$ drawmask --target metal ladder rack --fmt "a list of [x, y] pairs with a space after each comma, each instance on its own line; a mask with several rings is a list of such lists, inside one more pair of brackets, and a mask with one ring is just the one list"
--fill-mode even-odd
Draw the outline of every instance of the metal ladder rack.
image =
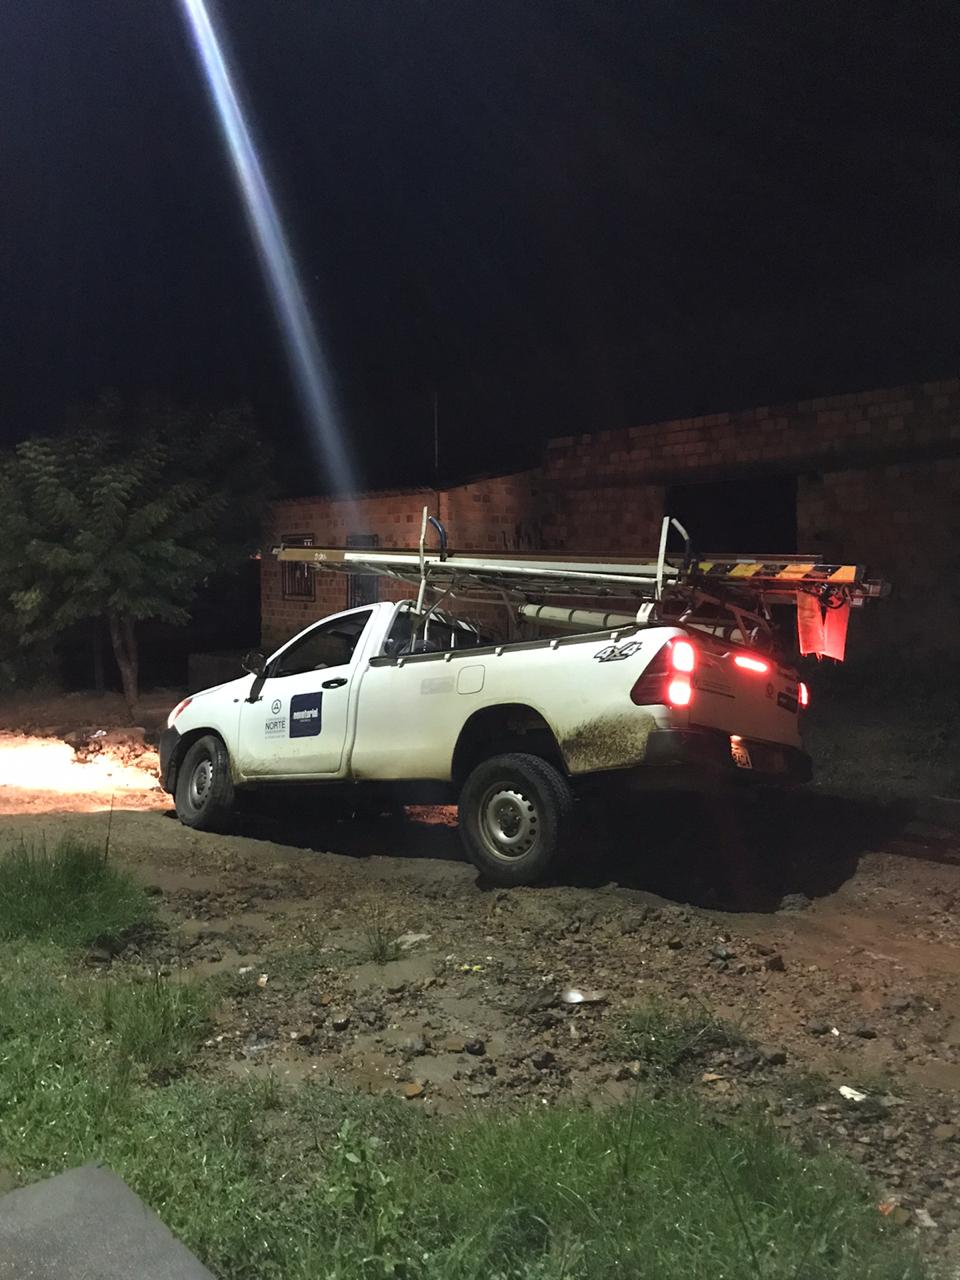
[[[424, 508], [418, 548], [407, 550], [275, 547], [277, 559], [308, 564], [317, 570], [380, 575], [417, 589], [417, 612], [424, 611], [428, 591], [437, 596], [430, 611], [443, 599], [499, 600], [517, 606], [542, 604], [549, 600], [603, 602], [624, 601], [635, 611], [632, 621], [636, 626], [660, 621], [738, 630], [746, 642], [772, 630], [769, 607], [788, 603], [808, 614], [812, 602], [823, 609], [847, 609], [888, 594], [888, 584], [868, 578], [864, 565], [826, 564], [816, 555], [694, 555], [689, 534], [675, 518], [664, 517], [657, 554], [636, 559], [625, 557], [600, 558], [542, 553], [493, 553], [449, 550], [444, 526]], [[436, 551], [426, 549], [427, 530], [433, 526], [441, 543]], [[680, 534], [682, 550], [669, 550], [671, 532]]]

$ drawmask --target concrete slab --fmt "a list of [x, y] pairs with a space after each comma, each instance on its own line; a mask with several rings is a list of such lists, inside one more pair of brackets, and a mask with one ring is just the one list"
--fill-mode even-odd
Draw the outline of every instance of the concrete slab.
[[212, 1275], [174, 1236], [160, 1220], [111, 1170], [99, 1166], [85, 1166], [0, 1197], [0, 1280], [213, 1280]]

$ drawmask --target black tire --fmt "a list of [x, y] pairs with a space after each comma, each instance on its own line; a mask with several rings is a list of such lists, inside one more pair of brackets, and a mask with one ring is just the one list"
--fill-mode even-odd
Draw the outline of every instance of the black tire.
[[175, 794], [176, 812], [181, 822], [191, 828], [208, 831], [222, 831], [227, 828], [234, 813], [234, 789], [227, 750], [222, 740], [211, 733], [199, 739], [189, 747], [178, 770]]
[[489, 882], [506, 887], [539, 882], [562, 856], [572, 818], [573, 800], [568, 782], [554, 766], [539, 757], [519, 752], [489, 758], [475, 767], [464, 784], [459, 801], [459, 831], [468, 856]]

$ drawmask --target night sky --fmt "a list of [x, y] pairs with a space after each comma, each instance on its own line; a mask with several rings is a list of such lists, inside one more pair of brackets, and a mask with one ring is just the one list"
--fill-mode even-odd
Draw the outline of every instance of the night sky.
[[[217, 10], [321, 330], [363, 487], [432, 481], [432, 396], [439, 391], [442, 478], [509, 470], [535, 459], [548, 436], [632, 425], [665, 417], [956, 374], [960, 364], [960, 31], [955, 4], [788, 3], [496, 0], [222, 0]], [[0, 341], [0, 440], [58, 427], [66, 406], [108, 386], [217, 403], [250, 398], [276, 443], [287, 490], [321, 490], [279, 334], [178, 0], [46, 0], [7, 8], [0, 51]]]

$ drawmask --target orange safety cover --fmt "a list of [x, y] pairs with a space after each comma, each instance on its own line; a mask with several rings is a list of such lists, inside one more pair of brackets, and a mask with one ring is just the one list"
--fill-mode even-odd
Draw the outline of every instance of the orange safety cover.
[[848, 601], [844, 601], [840, 606], [827, 609], [824, 621], [824, 641], [823, 654], [840, 662], [844, 660], [845, 649], [850, 612], [850, 606]]
[[825, 638], [823, 614], [820, 602], [815, 596], [801, 591], [797, 597], [797, 616], [799, 648], [801, 655], [815, 654], [820, 657], [825, 651]]

